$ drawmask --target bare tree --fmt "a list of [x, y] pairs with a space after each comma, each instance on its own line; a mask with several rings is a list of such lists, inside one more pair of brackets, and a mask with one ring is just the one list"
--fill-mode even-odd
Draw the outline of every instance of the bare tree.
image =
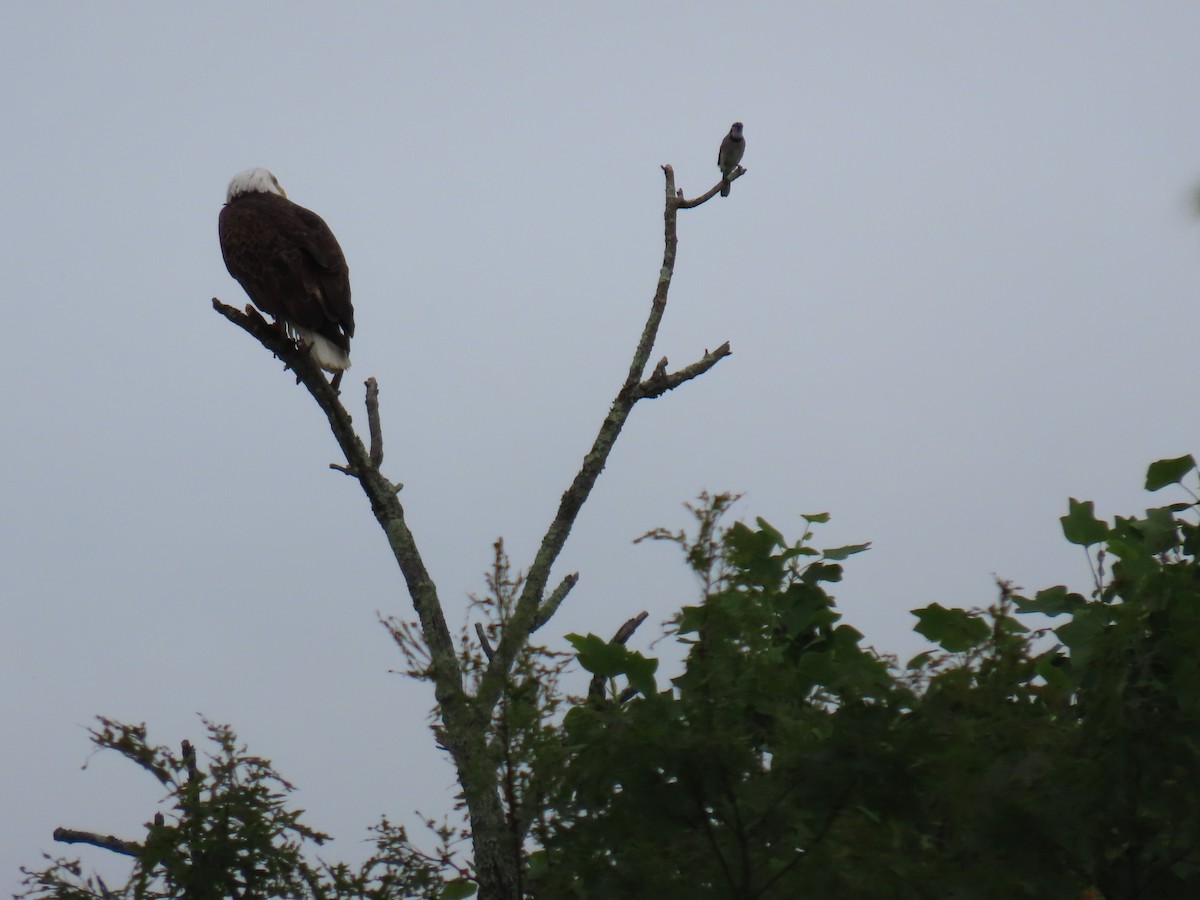
[[667, 299], [676, 261], [678, 210], [694, 208], [717, 194], [722, 184], [689, 201], [676, 189], [672, 167], [662, 166], [665, 178], [664, 254], [650, 310], [627, 373], [583, 463], [566, 491], [527, 571], [517, 601], [495, 646], [487, 646], [487, 664], [481, 676], [468, 688], [461, 658], [455, 648], [434, 581], [424, 564], [398, 495], [402, 486], [382, 474], [383, 444], [376, 379], [366, 381], [369, 446], [359, 437], [337, 392], [303, 347], [248, 306], [244, 312], [213, 299], [214, 308], [261, 343], [292, 370], [323, 411], [347, 461], [334, 467], [357, 479], [388, 541], [409, 590], [428, 657], [439, 717], [438, 738], [451, 755], [464, 796], [473, 841], [475, 873], [481, 900], [512, 900], [519, 897], [521, 861], [506, 823], [501, 778], [488, 748], [495, 727], [497, 706], [517, 655], [535, 632], [551, 618], [577, 581], [577, 574], [566, 574], [551, 588], [551, 572], [579, 513], [588, 498], [633, 407], [641, 400], [653, 399], [705, 373], [731, 352], [727, 341], [685, 367], [670, 372], [665, 356], [646, 374]]

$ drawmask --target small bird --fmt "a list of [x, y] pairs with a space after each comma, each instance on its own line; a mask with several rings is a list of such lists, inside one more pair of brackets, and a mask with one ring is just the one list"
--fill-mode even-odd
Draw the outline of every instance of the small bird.
[[745, 141], [743, 135], [743, 123], [735, 122], [721, 143], [718, 158], [718, 165], [722, 174], [721, 197], [729, 197], [730, 189], [730, 177], [737, 168], [743, 156], [745, 149]]

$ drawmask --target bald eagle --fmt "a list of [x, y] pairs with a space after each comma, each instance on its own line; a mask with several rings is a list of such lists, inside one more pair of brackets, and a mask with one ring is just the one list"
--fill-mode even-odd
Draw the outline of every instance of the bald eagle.
[[339, 379], [341, 371], [349, 367], [349, 343], [355, 331], [347, 264], [335, 236], [321, 217], [289, 200], [276, 178], [267, 168], [250, 168], [235, 175], [228, 185], [226, 201], [219, 218], [219, 239], [227, 270], [241, 284], [256, 307], [271, 316], [290, 334], [308, 343], [316, 363]]

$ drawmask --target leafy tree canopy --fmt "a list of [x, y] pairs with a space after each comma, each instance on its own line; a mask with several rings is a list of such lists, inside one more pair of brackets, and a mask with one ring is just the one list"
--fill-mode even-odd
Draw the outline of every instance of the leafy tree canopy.
[[[862, 634], [841, 619], [829, 590], [864, 544], [820, 549], [812, 543], [825, 514], [805, 516], [806, 531], [793, 541], [765, 521], [721, 523], [736, 497], [702, 495], [691, 533], [658, 530], [646, 537], [678, 543], [701, 586], [698, 603], [680, 609], [671, 628], [688, 649], [682, 672], [665, 679], [656, 660], [624, 645], [640, 618], [613, 639], [572, 635], [578, 662], [594, 676], [588, 696], [569, 701], [558, 688], [559, 660], [534, 646], [520, 656], [500, 705], [488, 763], [499, 771], [525, 894], [541, 898], [1049, 898], [1189, 898], [1200, 895], [1200, 505], [1184, 481], [1195, 481], [1196, 462], [1189, 456], [1150, 465], [1145, 487], [1189, 495], [1134, 518], [1097, 519], [1093, 503], [1070, 500], [1063, 535], [1087, 553], [1094, 580], [1087, 596], [1056, 585], [1028, 596], [1004, 582], [988, 609], [951, 608], [936, 603], [915, 611], [916, 629], [932, 646], [903, 665], [862, 645]], [[433, 824], [438, 849], [426, 853], [385, 820], [375, 830], [377, 852], [361, 869], [311, 862], [326, 836], [307, 827], [287, 802], [291, 787], [263, 759], [248, 755], [227, 727], [207, 724], [212, 753], [203, 765], [187, 743], [179, 756], [148, 743], [145, 729], [101, 719], [91, 739], [142, 767], [168, 788], [165, 804], [140, 842], [90, 838], [134, 859], [128, 883], [111, 889], [72, 859], [50, 859], [46, 869], [26, 872], [26, 898], [169, 897], [469, 897], [475, 890], [470, 866], [456, 855], [465, 831]], [[521, 585], [498, 544], [488, 597], [477, 603], [493, 620], [480, 634], [485, 651], [501, 635]]]

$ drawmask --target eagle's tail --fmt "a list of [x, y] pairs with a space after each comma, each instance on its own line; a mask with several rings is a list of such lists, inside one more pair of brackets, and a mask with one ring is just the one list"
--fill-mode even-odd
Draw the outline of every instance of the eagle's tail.
[[307, 329], [297, 328], [299, 335], [310, 347], [314, 358], [320, 367], [327, 371], [337, 373], [350, 367], [349, 352], [321, 334]]

